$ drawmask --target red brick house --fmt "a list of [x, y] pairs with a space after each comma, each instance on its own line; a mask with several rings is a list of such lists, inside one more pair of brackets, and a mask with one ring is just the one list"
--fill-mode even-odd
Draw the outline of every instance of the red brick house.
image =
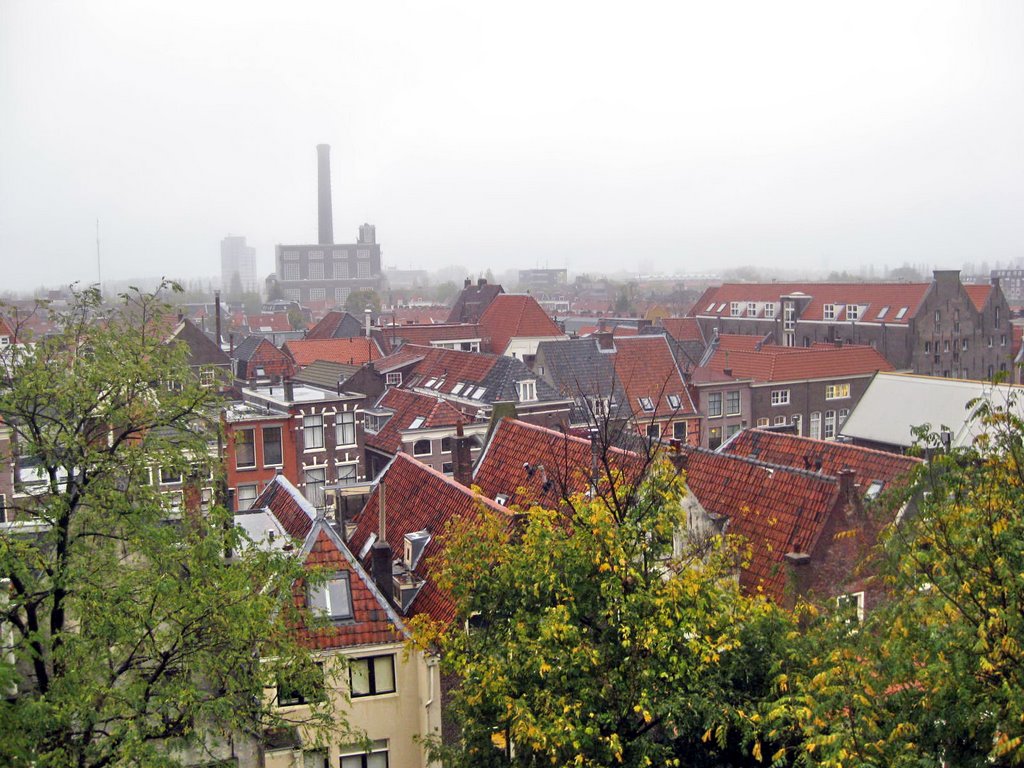
[[653, 440], [677, 440], [696, 445], [700, 437], [700, 417], [665, 335], [642, 335], [615, 339], [614, 371], [637, 432]]
[[491, 301], [481, 315], [479, 321], [486, 349], [493, 353], [520, 359], [530, 365], [541, 341], [568, 338], [532, 296], [523, 294], [500, 294]]

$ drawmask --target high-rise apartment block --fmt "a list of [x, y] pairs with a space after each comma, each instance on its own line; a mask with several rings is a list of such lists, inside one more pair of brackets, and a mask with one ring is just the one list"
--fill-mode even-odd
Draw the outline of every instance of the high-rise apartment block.
[[244, 236], [226, 236], [221, 242], [221, 289], [229, 295], [240, 288], [241, 292], [253, 293], [259, 290], [256, 273], [256, 261], [255, 248], [248, 246]]

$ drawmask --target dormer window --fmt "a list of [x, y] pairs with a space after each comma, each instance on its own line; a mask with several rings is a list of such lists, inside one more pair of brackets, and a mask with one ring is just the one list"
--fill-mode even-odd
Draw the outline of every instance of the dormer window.
[[417, 429], [423, 425], [425, 421], [425, 418], [421, 416], [418, 416], [413, 419], [408, 428], [409, 429]]
[[855, 304], [847, 304], [846, 307], [846, 319], [851, 321], [855, 321], [860, 319], [860, 306]]
[[639, 397], [638, 400], [642, 409], [650, 412], [654, 411], [654, 407], [653, 400], [649, 397]]
[[309, 590], [308, 601], [309, 606], [313, 611], [325, 616], [333, 621], [349, 619], [353, 619], [351, 590], [348, 572], [335, 573], [326, 583], [313, 587]]
[[364, 430], [369, 433], [375, 434], [381, 431], [393, 415], [393, 412], [386, 410], [368, 410], [364, 412]]
[[536, 380], [523, 380], [518, 382], [519, 394], [519, 400], [522, 402], [536, 401], [537, 397]]
[[431, 539], [430, 533], [426, 530], [408, 533], [404, 537], [403, 559], [405, 567], [410, 570], [414, 570], [417, 566], [422, 555]]
[[834, 320], [836, 316], [836, 311], [835, 304], [823, 304], [823, 320]]

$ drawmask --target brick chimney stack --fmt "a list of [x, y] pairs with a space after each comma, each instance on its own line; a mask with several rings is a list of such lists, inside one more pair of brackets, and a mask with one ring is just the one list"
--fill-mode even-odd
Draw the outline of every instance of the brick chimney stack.
[[472, 457], [470, 443], [471, 438], [464, 435], [463, 423], [459, 422], [456, 427], [456, 434], [453, 440], [452, 460], [453, 466], [453, 476], [455, 480], [465, 487], [470, 487], [472, 483]]
[[372, 559], [371, 563], [372, 577], [377, 587], [391, 603], [394, 598], [393, 563], [392, 550], [386, 539], [386, 489], [382, 478], [379, 484], [378, 493], [379, 507], [378, 505], [379, 524], [378, 537], [372, 548]]
[[318, 207], [319, 245], [329, 245], [334, 243], [333, 232], [333, 218], [330, 161], [330, 145], [320, 143], [317, 147], [318, 161]]

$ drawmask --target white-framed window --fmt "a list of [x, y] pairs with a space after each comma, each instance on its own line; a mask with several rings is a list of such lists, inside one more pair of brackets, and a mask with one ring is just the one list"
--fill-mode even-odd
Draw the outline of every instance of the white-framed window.
[[756, 302], [748, 302], [747, 304], [746, 313], [748, 317], [756, 317], [757, 313], [758, 306]]
[[353, 618], [351, 586], [348, 572], [340, 572], [333, 575], [324, 583], [310, 588], [308, 592], [308, 605], [313, 612], [323, 615], [335, 621]]
[[846, 319], [851, 321], [855, 321], [860, 319], [860, 306], [855, 304], [846, 304]]
[[713, 450], [718, 448], [722, 442], [722, 430], [720, 426], [718, 427], [710, 427], [708, 430], [708, 447]]
[[743, 427], [739, 424], [726, 425], [725, 434], [726, 439], [730, 438], [738, 433]]
[[343, 753], [340, 758], [340, 768], [388, 768], [388, 740], [378, 740], [374, 741], [369, 751], [347, 752]]
[[252, 469], [256, 467], [255, 439], [255, 428], [240, 429], [235, 431], [235, 449], [236, 469], [240, 470], [247, 469]]
[[643, 411], [653, 412], [655, 410], [654, 405], [652, 398], [648, 397], [639, 397], [638, 401]]
[[887, 305], [881, 308], [877, 314], [876, 319], [881, 320], [885, 318], [891, 306]]
[[308, 415], [303, 417], [303, 427], [304, 451], [324, 449], [324, 442], [323, 419], [322, 415]]
[[322, 301], [326, 299], [326, 288], [309, 288], [309, 299], [312, 301]]
[[850, 409], [840, 409], [838, 412], [838, 417], [837, 428], [841, 430], [850, 413]]
[[308, 278], [314, 280], [320, 280], [324, 279], [324, 265], [321, 260], [308, 262]]
[[299, 263], [287, 262], [282, 265], [282, 279], [286, 281], [299, 280]]
[[764, 304], [764, 317], [770, 319], [775, 318], [776, 314], [776, 304], [773, 302], [769, 302]]
[[521, 402], [533, 401], [537, 400], [536, 380], [523, 380], [518, 383], [519, 391], [519, 398]]
[[362, 279], [366, 279], [370, 277], [370, 266], [371, 266], [369, 261], [359, 261], [357, 264], [357, 278]]
[[324, 252], [321, 250], [309, 250], [307, 256], [308, 260], [322, 260], [324, 256]]
[[0, 347], [5, 347], [10, 345], [10, 337], [7, 335], [0, 335]]
[[836, 311], [835, 304], [828, 303], [823, 305], [823, 320], [834, 320], [836, 315]]
[[825, 412], [824, 423], [823, 438], [827, 440], [834, 439], [836, 432], [836, 411], [829, 410]]
[[298, 261], [299, 257], [299, 251], [283, 251], [282, 256], [283, 260], [288, 261]]
[[[786, 301], [783, 306], [783, 330], [787, 332], [793, 332], [795, 329], [795, 303], [791, 301]], [[792, 344], [787, 344], [787, 346], [792, 346]]]
[[673, 438], [682, 441], [686, 441], [687, 437], [687, 422], [683, 421], [678, 421], [673, 423]]
[[841, 383], [839, 384], [827, 384], [825, 390], [825, 396], [827, 400], [850, 398], [850, 383]]
[[790, 389], [781, 389], [779, 390], [772, 390], [770, 396], [770, 401], [772, 406], [777, 406], [788, 405], [790, 402]]
[[791, 424], [795, 427], [795, 431], [797, 436], [802, 436], [802, 416], [799, 414], [794, 414], [791, 418]]
[[282, 438], [282, 432], [281, 427], [277, 426], [271, 427], [263, 427], [262, 431], [263, 449], [263, 463], [264, 467], [283, 466]]
[[210, 367], [205, 367], [200, 370], [200, 385], [208, 388], [213, 386], [216, 381], [216, 373], [214, 368]]
[[212, 488], [207, 487], [201, 489], [200, 496], [200, 508], [202, 512], [206, 513], [212, 508], [214, 497], [214, 492]]
[[741, 404], [740, 391], [736, 390], [726, 391], [725, 406], [725, 411], [726, 415], [733, 416], [741, 414]]
[[374, 656], [349, 659], [350, 687], [350, 693], [352, 698], [378, 695], [396, 692], [395, 666], [395, 658], [394, 653]]
[[681, 406], [681, 399], [679, 395], [669, 394], [667, 397], [670, 407], [674, 410], [678, 410]]
[[809, 437], [816, 439], [820, 439], [821, 435], [821, 412], [812, 412], [810, 415]]
[[335, 417], [336, 427], [336, 446], [348, 446], [356, 444], [356, 436], [355, 411], [349, 411], [347, 412], [338, 412]]
[[287, 288], [282, 291], [283, 295], [286, 300], [291, 301], [297, 302], [301, 301], [301, 290], [298, 288]]
[[723, 401], [721, 392], [713, 392], [708, 394], [708, 417], [721, 417], [723, 410]]
[[182, 483], [183, 479], [182, 471], [167, 467], [161, 467], [159, 475], [161, 485], [169, 485]]
[[391, 372], [386, 374], [386, 387], [396, 387], [402, 384], [402, 372]]
[[896, 314], [895, 319], [899, 320], [904, 318], [909, 308], [907, 307], [901, 307]]
[[786, 423], [786, 418], [783, 414], [783, 416], [774, 416], [774, 426], [784, 426]]
[[236, 505], [238, 511], [244, 511], [250, 509], [258, 496], [256, 484], [247, 484], [245, 485], [238, 485], [236, 489]]
[[358, 482], [358, 462], [349, 462], [336, 465], [337, 475], [337, 482], [340, 484], [353, 484]]
[[[337, 287], [335, 290], [335, 302], [339, 305], [344, 305], [351, 291], [349, 287]], [[347, 277], [346, 273], [345, 277]]]
[[737, 301], [732, 301], [734, 302], [730, 302], [730, 316], [735, 317], [739, 317], [741, 314], [741, 302]]
[[[483, 397], [486, 392], [486, 387], [476, 387], [476, 388], [472, 395], [472, 399], [479, 400]], [[464, 395], [468, 395], [468, 388], [464, 394]]]
[[854, 614], [858, 622], [862, 622], [864, 619], [865, 592], [861, 592], [847, 593], [836, 598], [837, 607], [841, 610], [847, 610]]
[[8, 522], [7, 509], [7, 503], [5, 494], [0, 493], [0, 523], [4, 523]]
[[1007, 346], [1007, 336], [1004, 334], [1000, 336], [1000, 346], [1004, 347]]
[[763, 417], [756, 420], [756, 426], [760, 428], [762, 427], [766, 427], [770, 425], [770, 419], [766, 417]]
[[326, 468], [322, 467], [317, 467], [304, 470], [304, 477], [305, 485], [304, 494], [307, 500], [316, 507], [321, 509], [325, 504], [325, 498], [324, 487], [326, 483]]
[[432, 451], [431, 441], [428, 439], [421, 439], [414, 442], [413, 447], [413, 456], [427, 456], [431, 455]]
[[658, 423], [647, 424], [646, 431], [647, 437], [654, 439], [660, 439], [661, 435], [661, 425]]

